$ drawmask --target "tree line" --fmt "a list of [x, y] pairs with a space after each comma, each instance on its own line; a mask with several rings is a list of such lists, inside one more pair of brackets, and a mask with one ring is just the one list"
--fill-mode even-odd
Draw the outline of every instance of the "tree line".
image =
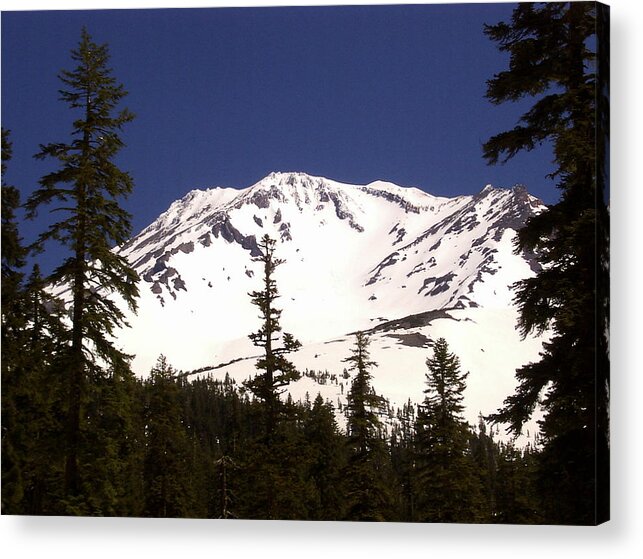
[[[108, 46], [95, 44], [86, 29], [71, 57], [77, 66], [61, 73], [61, 99], [76, 113], [71, 140], [41, 145], [36, 158], [56, 160], [58, 168], [44, 176], [23, 207], [31, 218], [48, 206], [58, 218], [32, 245], [24, 247], [16, 224], [21, 205], [19, 189], [4, 182], [11, 155], [10, 132], [2, 130], [2, 513], [9, 514], [143, 516], [391, 521], [594, 524], [609, 515], [608, 357], [609, 269], [605, 149], [608, 127], [608, 13], [597, 3], [521, 3], [515, 8], [510, 22], [485, 27], [486, 34], [511, 56], [509, 68], [488, 81], [487, 98], [497, 104], [531, 96], [537, 101], [512, 130], [493, 136], [484, 146], [484, 156], [493, 164], [546, 141], [553, 143], [560, 200], [530, 220], [519, 233], [516, 251], [533, 251], [543, 270], [515, 285], [521, 333], [551, 332], [539, 360], [517, 370], [518, 387], [500, 410], [473, 428], [463, 421], [462, 394], [467, 379], [444, 339], [436, 340], [427, 361], [426, 390], [421, 404], [404, 406], [389, 433], [381, 420], [382, 399], [372, 388], [368, 336], [359, 332], [346, 363], [352, 377], [345, 408], [346, 430], [338, 428], [334, 406], [321, 398], [293, 403], [286, 387], [301, 376], [287, 356], [301, 345], [292, 334], [281, 331], [274, 270], [280, 265], [274, 240], [264, 236], [256, 262], [264, 267], [262, 288], [248, 295], [259, 311], [260, 327], [249, 339], [263, 351], [254, 377], [239, 387], [233, 381], [181, 376], [162, 356], [145, 380], [133, 376], [130, 357], [115, 347], [111, 334], [127, 324], [114, 295], [135, 311], [138, 278], [127, 262], [111, 249], [130, 237], [130, 217], [119, 204], [132, 190], [133, 179], [113, 163], [123, 144], [120, 133], [134, 115], [116, 107], [127, 94], [110, 72]], [[517, 436], [539, 402], [543, 408], [539, 446], [522, 448], [493, 440], [488, 422], [506, 424]], [[27, 273], [27, 266], [52, 240], [67, 248], [67, 256], [44, 278], [36, 264]], [[52, 284], [70, 288], [67, 306], [50, 294]]]

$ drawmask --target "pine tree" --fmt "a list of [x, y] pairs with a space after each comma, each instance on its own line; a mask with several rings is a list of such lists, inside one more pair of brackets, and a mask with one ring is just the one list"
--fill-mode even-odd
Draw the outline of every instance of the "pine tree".
[[419, 408], [416, 426], [416, 460], [417, 466], [416, 481], [418, 520], [426, 522], [479, 522], [480, 489], [469, 451], [469, 429], [462, 416], [463, 408], [462, 400], [468, 374], [461, 372], [458, 356], [449, 352], [448, 344], [443, 337], [435, 341], [433, 356], [426, 361], [427, 367], [425, 397]]
[[297, 350], [301, 344], [290, 333], [282, 333], [280, 319], [282, 311], [275, 306], [279, 294], [274, 272], [284, 261], [275, 256], [276, 242], [266, 234], [258, 244], [261, 255], [252, 260], [263, 265], [263, 289], [249, 293], [252, 302], [260, 310], [261, 328], [249, 336], [254, 345], [263, 349], [264, 355], [256, 362], [256, 368], [262, 372], [243, 384], [261, 403], [264, 428], [262, 436], [252, 448], [248, 462], [252, 471], [246, 471], [246, 475], [256, 478], [258, 506], [254, 512], [257, 518], [282, 519], [296, 518], [296, 509], [302, 504], [295, 492], [301, 481], [298, 463], [293, 461], [293, 453], [297, 452], [298, 436], [287, 423], [293, 420], [292, 407], [281, 401], [280, 397], [290, 383], [299, 379], [300, 375], [291, 361], [286, 358], [287, 354]]
[[349, 369], [356, 372], [347, 400], [346, 409], [347, 416], [348, 462], [345, 475], [347, 487], [346, 504], [347, 510], [345, 520], [374, 521], [386, 521], [391, 511], [392, 500], [386, 480], [391, 476], [389, 459], [378, 414], [384, 405], [384, 399], [375, 393], [372, 387], [370, 369], [377, 364], [370, 360], [368, 336], [362, 332], [357, 332], [355, 346], [350, 356], [343, 360], [350, 364]]
[[535, 276], [517, 283], [516, 300], [520, 310], [519, 326], [523, 335], [548, 331], [552, 334], [538, 362], [527, 364], [517, 371], [518, 386], [516, 394], [508, 397], [503, 408], [491, 419], [509, 424], [511, 431], [517, 434], [541, 398], [545, 417], [540, 424], [543, 448], [540, 458], [541, 489], [547, 496], [547, 522], [593, 524], [609, 517], [609, 455], [608, 418], [609, 370], [607, 335], [609, 324], [609, 220], [606, 197], [606, 147], [608, 128], [608, 8], [592, 1], [564, 3], [518, 4], [509, 22], [486, 27], [485, 33], [510, 55], [509, 70], [498, 74], [488, 82], [487, 98], [496, 104], [534, 96], [537, 100], [515, 128], [492, 137], [484, 146], [485, 157], [492, 164], [547, 141], [553, 145], [556, 167], [553, 175], [561, 192], [560, 201], [531, 218], [518, 234], [516, 251], [529, 250], [536, 254], [543, 268]]
[[114, 164], [113, 159], [123, 146], [119, 133], [124, 125], [134, 117], [127, 109], [115, 114], [116, 107], [126, 93], [113, 77], [107, 65], [109, 57], [107, 45], [96, 45], [84, 28], [78, 48], [72, 51], [72, 58], [78, 65], [71, 71], [64, 70], [59, 76], [65, 88], [60, 91], [61, 99], [77, 113], [71, 141], [43, 145], [36, 157], [40, 159], [54, 158], [61, 167], [40, 179], [40, 186], [27, 201], [28, 216], [34, 217], [41, 206], [57, 203], [51, 211], [62, 212], [65, 217], [52, 225], [40, 236], [37, 246], [41, 249], [46, 241], [55, 240], [70, 248], [70, 255], [46, 278], [49, 283], [66, 282], [71, 290], [71, 341], [67, 355], [67, 427], [65, 481], [65, 494], [71, 497], [80, 495], [83, 481], [78, 459], [82, 440], [84, 409], [91, 387], [91, 377], [101, 371], [103, 362], [119, 369], [127, 367], [128, 357], [113, 345], [111, 336], [115, 328], [125, 324], [123, 312], [109, 295], [116, 294], [134, 310], [137, 293], [136, 275], [124, 258], [111, 249], [126, 240], [130, 232], [130, 215], [119, 206], [118, 200], [132, 191], [132, 178]]
[[264, 356], [257, 361], [256, 368], [264, 372], [244, 384], [247, 388], [264, 403], [266, 411], [265, 417], [266, 441], [270, 444], [275, 431], [279, 413], [280, 402], [279, 398], [289, 384], [301, 376], [292, 363], [284, 355], [297, 350], [301, 344], [289, 333], [283, 333], [280, 347], [277, 343], [282, 329], [279, 322], [282, 311], [274, 306], [279, 294], [274, 276], [276, 268], [285, 261], [275, 257], [276, 241], [265, 235], [258, 244], [262, 256], [253, 258], [253, 262], [263, 263], [263, 290], [249, 293], [253, 304], [259, 308], [262, 324], [259, 330], [249, 336], [254, 345], [263, 348]]

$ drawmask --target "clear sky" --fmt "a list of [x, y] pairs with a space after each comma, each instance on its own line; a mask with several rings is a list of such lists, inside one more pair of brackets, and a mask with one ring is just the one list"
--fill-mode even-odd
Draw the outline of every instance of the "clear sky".
[[[109, 44], [113, 73], [130, 93], [122, 103], [138, 115], [123, 134], [127, 146], [118, 158], [119, 166], [133, 175], [136, 191], [124, 205], [133, 215], [134, 234], [146, 226], [175, 200], [192, 189], [219, 186], [247, 187], [273, 171], [301, 171], [359, 185], [378, 179], [421, 188], [437, 196], [476, 193], [487, 183], [508, 187], [520, 182], [548, 203], [557, 200], [557, 190], [545, 176], [551, 169], [551, 151], [546, 148], [519, 156], [505, 166], [488, 167], [482, 157], [482, 143], [492, 135], [511, 127], [528, 104], [495, 106], [484, 99], [486, 80], [507, 67], [507, 59], [483, 33], [483, 25], [509, 19], [514, 4], [481, 4], [247, 8], [52, 11], [2, 12], [2, 126], [11, 130], [14, 152], [6, 181], [19, 187], [25, 198], [51, 166], [33, 159], [40, 143], [69, 140], [73, 113], [58, 99], [59, 71], [73, 67], [69, 52], [77, 45], [83, 25], [97, 42]], [[42, 224], [24, 224], [23, 235], [29, 239]]]

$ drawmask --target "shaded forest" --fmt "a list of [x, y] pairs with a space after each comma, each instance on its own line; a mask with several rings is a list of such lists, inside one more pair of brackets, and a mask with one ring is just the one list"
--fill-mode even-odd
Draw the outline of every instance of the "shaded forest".
[[228, 378], [189, 379], [179, 374], [161, 357], [145, 381], [128, 374], [110, 374], [94, 381], [80, 438], [78, 465], [82, 480], [77, 495], [65, 495], [64, 413], [64, 386], [47, 386], [47, 401], [36, 407], [23, 406], [32, 396], [24, 393], [13, 416], [20, 426], [3, 456], [3, 514], [76, 515], [315, 520], [542, 523], [534, 480], [536, 453], [532, 448], [521, 449], [494, 441], [483, 419], [475, 432], [455, 416], [433, 425], [429, 417], [441, 413], [437, 407], [408, 405], [396, 411], [392, 427], [387, 411], [367, 404], [376, 398], [365, 379], [365, 369], [355, 376], [346, 412], [348, 432], [339, 429], [333, 405], [319, 397], [299, 403], [287, 399], [271, 412], [279, 415], [267, 440], [267, 406]]

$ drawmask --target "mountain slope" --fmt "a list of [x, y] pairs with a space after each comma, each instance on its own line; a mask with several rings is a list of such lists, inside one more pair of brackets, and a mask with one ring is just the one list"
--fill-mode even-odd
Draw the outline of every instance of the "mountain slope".
[[[510, 284], [533, 273], [536, 262], [527, 254], [513, 254], [515, 232], [529, 216], [544, 207], [520, 185], [508, 190], [487, 186], [475, 196], [442, 197], [380, 181], [365, 186], [349, 185], [300, 173], [274, 173], [247, 189], [219, 188], [190, 192], [119, 250], [142, 276], [139, 314], [130, 318], [132, 328], [119, 333], [119, 343], [135, 356], [135, 372], [145, 375], [160, 353], [185, 371], [236, 361], [230, 365], [210, 370], [219, 374], [227, 372], [242, 380], [255, 372], [250, 358], [258, 353], [246, 336], [258, 326], [257, 312], [246, 294], [260, 286], [261, 270], [251, 260], [258, 254], [257, 241], [265, 233], [278, 240], [277, 255], [286, 261], [276, 272], [284, 330], [291, 332], [305, 344], [294, 360], [302, 368], [326, 370], [338, 375], [352, 342], [350, 332], [372, 329], [373, 355], [381, 364], [375, 375], [375, 386], [397, 404], [422, 398], [425, 359], [430, 353], [430, 340], [443, 334], [470, 371], [470, 416], [491, 412], [512, 389], [514, 368], [536, 357], [542, 343], [536, 339], [520, 340], [515, 330], [516, 311], [512, 306]], [[316, 395], [317, 391], [340, 402], [349, 384], [320, 385], [307, 377], [291, 389], [295, 396]]]

